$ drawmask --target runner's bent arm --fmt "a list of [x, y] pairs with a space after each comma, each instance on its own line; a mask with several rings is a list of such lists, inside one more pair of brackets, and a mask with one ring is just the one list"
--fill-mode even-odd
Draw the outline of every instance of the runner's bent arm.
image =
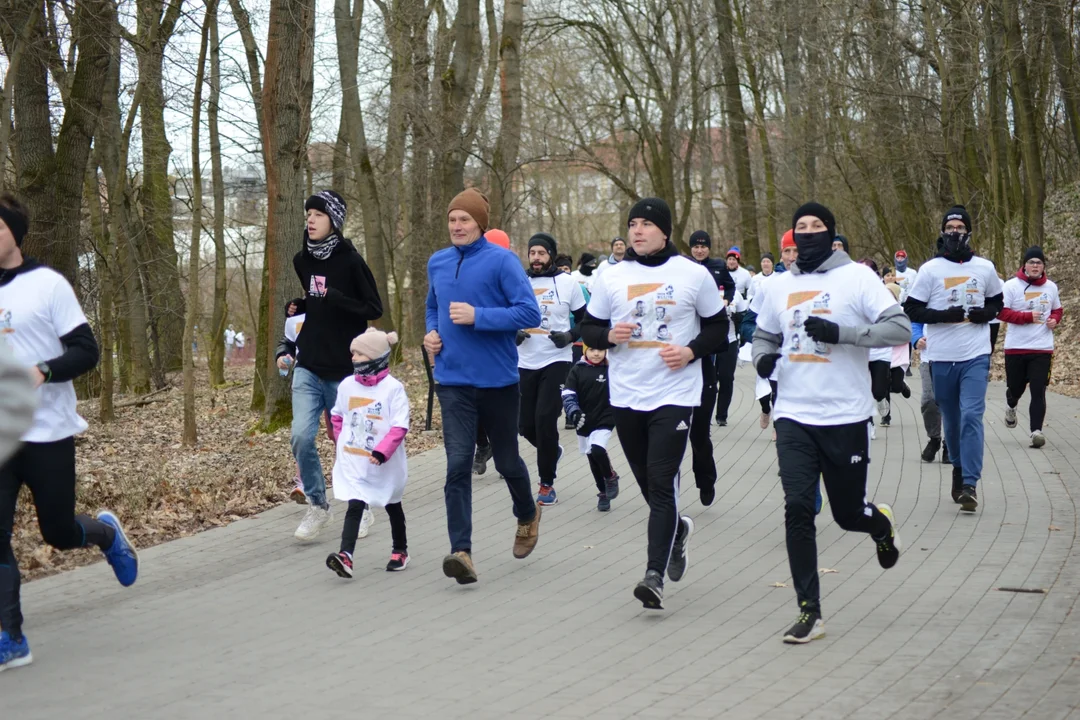
[[99, 350], [98, 345], [89, 325], [84, 323], [60, 338], [65, 350], [60, 356], [47, 361], [51, 373], [45, 382], [52, 383], [60, 383], [73, 380], [96, 367], [99, 359]]

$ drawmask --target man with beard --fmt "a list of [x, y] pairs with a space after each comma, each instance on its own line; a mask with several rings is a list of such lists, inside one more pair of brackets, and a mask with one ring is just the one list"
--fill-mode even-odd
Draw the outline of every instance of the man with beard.
[[571, 314], [579, 325], [584, 316], [586, 302], [579, 284], [554, 265], [558, 247], [555, 238], [546, 233], [537, 233], [528, 240], [528, 274], [541, 316], [541, 326], [517, 332], [521, 400], [519, 424], [520, 434], [537, 449], [537, 466], [540, 484], [537, 502], [544, 507], [558, 502], [554, 484], [558, 462], [563, 452], [559, 442], [558, 418], [562, 410], [562, 388], [572, 364], [572, 343], [579, 338], [580, 328], [571, 328]]

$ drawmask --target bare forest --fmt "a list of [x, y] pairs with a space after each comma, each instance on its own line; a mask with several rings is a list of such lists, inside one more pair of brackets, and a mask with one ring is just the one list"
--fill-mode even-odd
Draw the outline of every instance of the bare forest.
[[776, 248], [794, 207], [810, 198], [831, 205], [856, 254], [886, 260], [903, 247], [917, 264], [929, 256], [943, 208], [964, 203], [975, 217], [975, 247], [1004, 268], [1023, 246], [1056, 242], [1045, 223], [1047, 200], [1080, 180], [1080, 4], [1075, 0], [784, 0], [430, 0], [0, 0], [1, 90], [0, 188], [20, 195], [33, 213], [26, 251], [62, 272], [75, 285], [103, 349], [100, 369], [80, 386], [106, 424], [115, 416], [114, 396], [145, 398], [175, 382], [184, 384], [184, 444], [196, 443], [195, 384], [226, 385], [223, 333], [230, 324], [244, 329], [256, 367], [249, 400], [266, 430], [281, 428], [289, 416], [289, 390], [272, 363], [287, 300], [302, 293], [291, 263], [302, 242], [304, 199], [314, 190], [331, 187], [349, 201], [347, 231], [375, 273], [387, 312], [378, 325], [398, 330], [413, 348], [422, 336], [427, 258], [448, 242], [444, 209], [458, 190], [476, 185], [490, 197], [492, 225], [507, 230], [517, 251], [533, 231], [550, 231], [570, 253], [604, 253], [636, 198], [657, 194], [672, 204], [677, 244], [699, 227], [713, 233], [714, 246], [739, 244], [748, 265]]

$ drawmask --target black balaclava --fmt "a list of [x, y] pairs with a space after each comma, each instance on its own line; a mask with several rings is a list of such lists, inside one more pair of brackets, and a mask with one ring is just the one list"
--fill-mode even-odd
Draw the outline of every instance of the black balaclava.
[[[793, 233], [796, 246], [799, 252], [796, 262], [801, 272], [808, 273], [813, 272], [832, 255], [832, 242], [836, 236], [835, 227], [835, 219], [831, 211], [824, 206], [815, 202], [810, 202], [803, 205], [794, 212], [792, 223]], [[810, 233], [793, 231], [799, 219], [805, 216], [813, 216], [818, 218], [826, 225], [826, 230]]]
[[[948, 210], [943, 217], [942, 224], [941, 244], [944, 258], [954, 262], [965, 262], [971, 259], [974, 254], [970, 246], [972, 227], [971, 217], [964, 206], [956, 205]], [[966, 232], [945, 232], [945, 226], [951, 220], [960, 220], [965, 224]]]
[[585, 277], [590, 277], [597, 266], [597, 261], [596, 256], [588, 252], [583, 252], [579, 258], [578, 263], [578, 269]]
[[549, 257], [547, 264], [542, 267], [540, 271], [535, 271], [530, 263], [526, 273], [531, 277], [540, 277], [556, 275], [559, 271], [555, 265], [555, 259], [557, 256], [557, 243], [554, 237], [546, 233], [541, 232], [533, 235], [528, 242], [527, 250], [535, 246], [539, 246], [543, 247], [547, 250]]

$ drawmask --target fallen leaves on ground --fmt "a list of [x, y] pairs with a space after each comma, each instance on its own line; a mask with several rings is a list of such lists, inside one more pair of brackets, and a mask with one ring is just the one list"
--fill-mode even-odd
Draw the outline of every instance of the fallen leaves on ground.
[[[111, 508], [121, 519], [128, 534], [137, 547], [147, 547], [248, 517], [285, 502], [295, 473], [288, 426], [270, 434], [255, 432], [260, 418], [250, 407], [254, 367], [250, 362], [226, 367], [226, 386], [212, 389], [204, 358], [196, 366], [196, 406], [198, 442], [194, 448], [183, 447], [180, 441], [183, 421], [181, 375], [168, 377], [173, 386], [146, 406], [117, 409], [114, 423], [101, 424], [97, 399], [79, 403], [79, 413], [91, 424], [87, 432], [77, 438], [77, 512], [93, 515], [101, 508]], [[24, 488], [19, 500], [13, 545], [27, 580], [101, 560], [98, 549], [58, 552], [42, 543], [30, 492]], [[434, 403], [433, 435], [424, 435], [427, 395], [427, 377], [419, 351], [406, 351], [404, 361], [393, 367], [391, 372], [406, 386], [412, 409], [411, 430], [404, 444], [408, 456], [442, 445], [438, 403]], [[328, 479], [335, 451], [323, 427], [318, 435], [317, 446]], [[116, 395], [116, 405], [135, 398]]]

